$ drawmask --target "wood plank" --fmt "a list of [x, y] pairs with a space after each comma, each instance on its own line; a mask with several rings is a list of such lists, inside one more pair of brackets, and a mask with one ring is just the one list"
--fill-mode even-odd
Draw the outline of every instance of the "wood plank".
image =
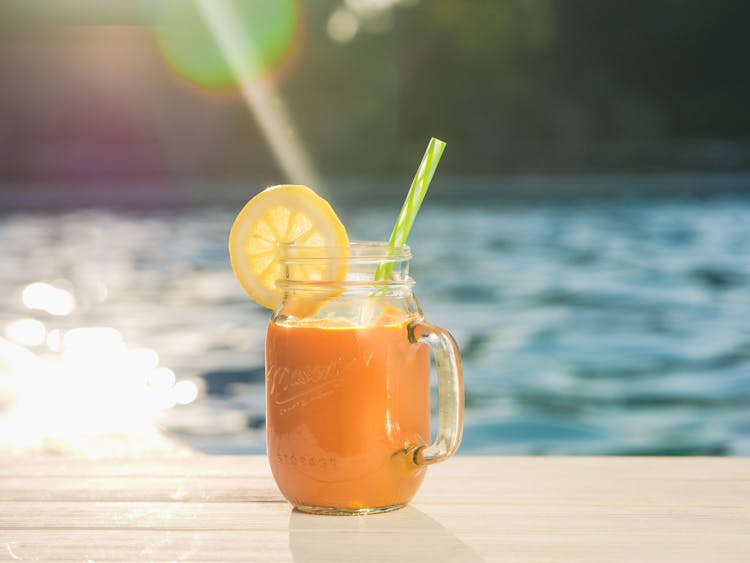
[[265, 503], [196, 503], [174, 502], [43, 502], [35, 503], [10, 501], [2, 504], [3, 511], [0, 515], [0, 529], [26, 529], [30, 528], [59, 529], [87, 529], [91, 530], [110, 529], [229, 530], [284, 530], [288, 524], [290, 506], [286, 503], [277, 502]]
[[[6, 553], [19, 559], [48, 560], [197, 560], [220, 561], [303, 561], [348, 562], [375, 561], [380, 563], [390, 561], [410, 562], [428, 560], [424, 557], [434, 555], [431, 561], [441, 562], [470, 563], [483, 560], [469, 546], [453, 538], [436, 535], [413, 534], [395, 541], [397, 532], [360, 530], [345, 534], [336, 534], [298, 530], [261, 532], [255, 531], [239, 534], [234, 531], [195, 531], [107, 530], [92, 536], [90, 530], [50, 531], [42, 529], [21, 531], [14, 536], [14, 541], [6, 545]], [[39, 541], [40, 537], [46, 538], [42, 545]]]
[[[628, 475], [648, 479], [655, 475], [666, 476], [676, 473], [694, 478], [716, 479], [725, 477], [740, 480], [750, 480], [750, 458], [684, 457], [511, 457], [489, 456], [457, 456], [444, 463], [431, 466], [427, 475], [449, 476], [454, 473], [463, 474], [468, 470], [473, 478], [516, 478], [526, 476], [533, 478], [537, 476], [567, 480], [580, 476]], [[270, 477], [270, 469], [266, 456], [209, 456], [197, 455], [189, 458], [106, 459], [91, 459], [56, 457], [0, 457], [0, 478], [11, 476], [29, 477], [58, 475], [67, 476], [194, 476], [241, 477], [247, 476]]]
[[[63, 546], [72, 558], [103, 559], [107, 553], [117, 553], [119, 558], [144, 557], [150, 559], [202, 558], [224, 560], [249, 559], [258, 549], [271, 560], [284, 560], [285, 553], [304, 553], [307, 561], [333, 561], [335, 553], [349, 553], [350, 561], [360, 561], [352, 553], [370, 554], [371, 560], [390, 561], [394, 550], [401, 554], [430, 555], [433, 561], [475, 561], [471, 553], [489, 560], [625, 560], [748, 561], [747, 537], [728, 528], [725, 520], [712, 521], [709, 515], [672, 515], [666, 520], [661, 513], [645, 519], [642, 514], [631, 514], [608, 520], [606, 512], [599, 511], [546, 514], [542, 508], [521, 513], [508, 509], [500, 515], [467, 508], [457, 513], [452, 505], [441, 508], [431, 507], [431, 517], [415, 508], [421, 516], [404, 518], [405, 511], [367, 518], [319, 518], [285, 511], [283, 515], [263, 513], [264, 524], [254, 517], [245, 527], [236, 526], [233, 531], [197, 529], [192, 530], [92, 529], [29, 529], [12, 531], [14, 553], [44, 558], [63, 554]], [[216, 515], [195, 510], [194, 517], [198, 519]], [[462, 553], [464, 558], [445, 558], [445, 548], [451, 554]], [[212, 525], [223, 526], [226, 522], [220, 517]], [[46, 548], [38, 544], [38, 537], [45, 537]], [[441, 546], [440, 553], [431, 552], [433, 546]]]
[[49, 476], [32, 478], [16, 477], [0, 478], [0, 502], [17, 501], [37, 502], [66, 501], [97, 501], [208, 502], [286, 502], [276, 487], [268, 478], [250, 477], [148, 477], [144, 476], [134, 477], [73, 477]]
[[[750, 462], [743, 458], [699, 458], [662, 460], [651, 458], [548, 458], [541, 465], [538, 458], [501, 458], [459, 457], [445, 464], [430, 468], [424, 485], [414, 501], [418, 502], [497, 503], [512, 504], [534, 502], [566, 505], [582, 497], [610, 505], [628, 505], [640, 502], [640, 496], [647, 495], [652, 501], [702, 505], [704, 495], [711, 495], [712, 502], [730, 505], [741, 498], [750, 499]], [[152, 460], [110, 463], [36, 461], [34, 473], [21, 476], [25, 471], [18, 464], [0, 479], [0, 501], [17, 500], [129, 500], [234, 502], [281, 500], [264, 457], [227, 457], [205, 459], [186, 468], [182, 461]], [[88, 466], [90, 474], [83, 474]]]
[[544, 458], [544, 463], [540, 463], [540, 458], [495, 458], [459, 457], [443, 465], [431, 467], [424, 485], [415, 498], [415, 502], [479, 502], [511, 504], [527, 504], [535, 502], [546, 505], [566, 505], [581, 500], [594, 505], [599, 504], [610, 506], [640, 504], [647, 498], [649, 502], [682, 505], [702, 506], [708, 499], [712, 503], [725, 505], [750, 504], [750, 458]]
[[292, 512], [274, 486], [265, 456], [198, 456], [188, 461], [181, 459], [84, 461], [49, 458], [0, 460], [0, 558], [99, 559], [302, 561], [572, 561], [750, 561], [750, 458], [529, 458], [459, 457], [430, 469], [424, 485], [411, 507], [391, 514], [356, 518], [315, 517]]
[[[206, 529], [241, 530], [286, 529], [290, 515], [290, 506], [280, 502], [261, 503], [109, 502], [5, 502], [0, 517], [0, 529], [46, 528], [51, 529], [125, 529], [160, 529], [183, 530]], [[641, 506], [611, 508], [600, 504], [592, 505], [581, 501], [571, 506], [552, 506], [536, 503], [528, 505], [474, 504], [428, 504], [414, 503], [416, 507], [455, 531], [468, 532], [479, 529], [494, 529], [501, 521], [505, 529], [516, 530], [519, 522], [522, 530], [525, 522], [533, 521], [551, 528], [569, 526], [578, 521], [584, 522], [587, 530], [594, 532], [605, 532], [635, 520], [648, 526], [661, 526], [668, 530], [696, 531], [703, 527], [729, 526], [750, 531], [750, 510], [746, 507], [707, 506], [691, 508], [645, 503]], [[345, 525], [342, 521], [325, 525], [330, 529]], [[477, 521], [473, 515], [481, 515]]]
[[158, 530], [103, 530], [93, 533], [89, 530], [64, 530], [31, 529], [13, 531], [12, 538], [7, 534], [0, 544], [0, 559], [102, 561], [109, 560], [132, 561], [138, 560], [155, 561], [191, 560], [196, 561], [292, 561], [287, 531], [242, 532], [215, 530], [186, 531]]
[[89, 459], [69, 457], [0, 457], [0, 478], [7, 477], [80, 476], [84, 477], [97, 476], [150, 476], [173, 477], [196, 476], [236, 477], [253, 476], [266, 478], [270, 476], [270, 468], [266, 456], [219, 456], [195, 455], [190, 457], [162, 458]]

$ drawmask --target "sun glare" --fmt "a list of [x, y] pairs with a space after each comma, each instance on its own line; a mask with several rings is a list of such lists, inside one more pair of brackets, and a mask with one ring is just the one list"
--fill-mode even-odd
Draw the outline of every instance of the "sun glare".
[[[189, 451], [164, 437], [154, 422], [167, 409], [194, 401], [201, 391], [193, 380], [179, 380], [171, 369], [161, 365], [158, 353], [149, 347], [132, 348], [128, 346], [121, 332], [110, 326], [95, 326], [48, 330], [42, 321], [32, 318], [20, 318], [9, 323], [4, 330], [5, 338], [0, 338], [0, 376], [3, 380], [3, 394], [0, 398], [7, 410], [0, 419], [0, 453], [61, 453], [97, 457], [174, 453], [184, 453]], [[70, 292], [42, 282], [27, 285], [22, 294], [22, 301], [29, 308], [60, 316], [74, 310], [75, 300]]]

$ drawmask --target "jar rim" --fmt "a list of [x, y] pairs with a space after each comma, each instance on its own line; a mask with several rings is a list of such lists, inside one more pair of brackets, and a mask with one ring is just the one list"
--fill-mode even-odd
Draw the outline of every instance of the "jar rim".
[[380, 262], [401, 262], [410, 260], [412, 256], [411, 250], [408, 245], [393, 247], [386, 241], [352, 241], [346, 246], [305, 246], [288, 243], [281, 245], [280, 261], [288, 264], [292, 263], [316, 261]]

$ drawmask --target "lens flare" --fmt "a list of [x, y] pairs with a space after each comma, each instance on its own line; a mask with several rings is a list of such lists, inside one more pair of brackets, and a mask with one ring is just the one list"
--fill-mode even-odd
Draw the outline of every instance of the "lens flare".
[[270, 71], [291, 53], [300, 18], [298, 3], [292, 0], [255, 0], [242, 3], [232, 0], [194, 0], [194, 2], [172, 1], [165, 3], [157, 33], [166, 59], [180, 75], [197, 84], [213, 88], [236, 86], [248, 109], [255, 118], [280, 167], [291, 183], [319, 185], [319, 177], [274, 86], [270, 79]]
[[251, 40], [241, 54], [247, 76], [237, 76], [215, 39], [204, 18], [194, 2], [183, 0], [169, 0], [161, 2], [156, 25], [158, 43], [165, 60], [178, 75], [199, 86], [212, 89], [225, 89], [235, 87], [241, 80], [270, 74], [289, 58], [294, 49], [295, 42], [300, 30], [300, 6], [296, 0], [257, 0], [231, 1], [233, 12], [238, 19], [236, 23], [243, 29]]

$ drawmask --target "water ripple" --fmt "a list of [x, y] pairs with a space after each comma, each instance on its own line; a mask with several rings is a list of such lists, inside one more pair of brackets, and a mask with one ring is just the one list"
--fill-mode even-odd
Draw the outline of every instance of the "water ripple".
[[[429, 319], [452, 330], [464, 354], [467, 395], [467, 420], [463, 453], [647, 454], [750, 454], [750, 220], [750, 198], [720, 197], [708, 200], [653, 200], [501, 206], [497, 204], [425, 205], [410, 240], [415, 256], [412, 266], [417, 294]], [[226, 253], [226, 232], [232, 210], [207, 209], [144, 214], [91, 211], [41, 215], [10, 214], [0, 221], [0, 258], [7, 266], [0, 271], [0, 290], [7, 296], [0, 317], [0, 329], [28, 316], [44, 322], [47, 329], [64, 331], [76, 326], [114, 326], [132, 346], [152, 347], [179, 377], [203, 380], [202, 394], [194, 403], [169, 409], [159, 423], [195, 447], [212, 452], [263, 452], [263, 342], [268, 313], [249, 301], [233, 278]], [[20, 300], [21, 290], [32, 282], [64, 280], [75, 298], [76, 310], [69, 318], [53, 318], [42, 311], [29, 312]], [[351, 210], [346, 217], [355, 238], [383, 238], [393, 222], [392, 207]], [[0, 418], [5, 385], [0, 378]], [[33, 349], [43, 356], [46, 343]]]

